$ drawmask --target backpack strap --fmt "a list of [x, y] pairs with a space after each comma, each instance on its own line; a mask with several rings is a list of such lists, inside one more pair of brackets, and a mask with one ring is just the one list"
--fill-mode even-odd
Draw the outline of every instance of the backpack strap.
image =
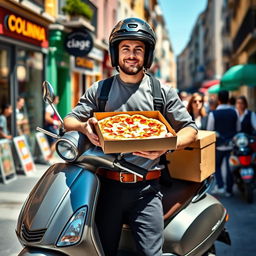
[[161, 90], [161, 86], [159, 80], [155, 78], [155, 77], [150, 74], [146, 73], [149, 76], [150, 80], [150, 84], [152, 88], [153, 99], [154, 109], [154, 110], [159, 111], [162, 113], [163, 113], [163, 108], [164, 102], [162, 96]]
[[107, 100], [108, 102], [108, 97], [114, 78], [114, 76], [108, 78], [104, 80], [103, 79], [103, 83], [99, 98], [98, 97], [99, 103], [99, 110], [100, 112], [104, 112], [105, 111], [105, 107]]

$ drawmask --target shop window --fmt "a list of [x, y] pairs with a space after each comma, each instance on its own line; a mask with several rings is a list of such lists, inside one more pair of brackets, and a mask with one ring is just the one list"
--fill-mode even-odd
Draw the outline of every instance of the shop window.
[[23, 49], [19, 49], [17, 53], [17, 60], [16, 71], [18, 86], [18, 90], [17, 101], [20, 96], [25, 99], [24, 105], [20, 111], [16, 110], [16, 118], [18, 121], [21, 117], [19, 112], [22, 112], [24, 119], [27, 119], [27, 124], [23, 127], [18, 127], [18, 134], [28, 134], [36, 132], [36, 126], [43, 126], [43, 113], [44, 113], [43, 109], [42, 92], [43, 70], [43, 54], [38, 52]]

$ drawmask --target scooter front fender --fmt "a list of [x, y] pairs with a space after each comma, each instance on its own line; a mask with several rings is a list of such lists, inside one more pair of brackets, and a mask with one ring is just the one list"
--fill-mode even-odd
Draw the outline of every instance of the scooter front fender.
[[25, 247], [18, 255], [19, 256], [65, 256], [65, 254], [60, 253], [62, 252], [57, 252], [48, 250], [29, 247]]

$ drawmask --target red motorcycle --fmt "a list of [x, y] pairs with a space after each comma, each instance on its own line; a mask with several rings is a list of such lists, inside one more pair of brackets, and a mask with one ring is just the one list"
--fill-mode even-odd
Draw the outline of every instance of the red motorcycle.
[[256, 140], [255, 136], [251, 136], [245, 133], [239, 133], [234, 136], [232, 140], [233, 148], [231, 155], [229, 159], [229, 163], [234, 176], [234, 181], [241, 193], [245, 200], [249, 203], [253, 203], [253, 192], [256, 186], [256, 174], [255, 170], [256, 162]]

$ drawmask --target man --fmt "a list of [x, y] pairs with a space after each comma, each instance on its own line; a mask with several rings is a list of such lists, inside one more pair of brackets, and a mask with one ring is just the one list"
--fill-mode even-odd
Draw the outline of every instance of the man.
[[[45, 128], [46, 130], [52, 132], [50, 133], [58, 134], [59, 132], [59, 128], [61, 124], [61, 123], [58, 117], [52, 108], [48, 103], [45, 109]], [[47, 157], [49, 160], [53, 157], [55, 150], [56, 139], [48, 135], [47, 134], [48, 143], [49, 142], [51, 154]], [[59, 101], [59, 96], [55, 95], [53, 99], [53, 103], [56, 107], [58, 105]]]
[[[124, 221], [127, 221], [133, 232], [138, 251], [137, 255], [156, 256], [162, 255], [163, 231], [163, 213], [161, 199], [162, 196], [159, 189], [159, 178], [152, 179], [133, 183], [125, 183], [111, 179], [109, 173], [114, 171], [110, 170], [107, 177], [99, 173], [101, 184], [101, 190], [97, 207], [96, 216], [96, 222], [103, 247], [106, 256], [116, 256], [122, 227]], [[105, 111], [131, 111], [154, 110], [152, 91], [148, 75], [145, 75], [144, 70], [151, 66], [153, 58], [153, 53], [155, 46], [155, 34], [149, 25], [142, 20], [135, 18], [129, 18], [119, 22], [114, 28], [110, 36], [110, 52], [112, 64], [119, 71], [119, 75], [115, 75], [109, 94], [109, 99], [106, 104]], [[94, 126], [98, 121], [92, 117], [94, 111], [99, 111], [99, 96], [102, 86], [102, 82], [96, 82], [91, 86], [81, 98], [78, 104], [68, 116], [64, 120], [66, 130], [76, 130], [86, 134], [92, 144], [96, 146], [94, 151], [101, 150], [100, 147], [99, 139], [94, 130]], [[195, 125], [178, 96], [174, 89], [170, 87], [164, 86], [161, 89], [164, 102], [164, 108], [163, 113], [177, 133], [177, 148], [181, 148], [195, 140], [197, 129]], [[165, 149], [161, 151], [135, 152], [129, 154], [125, 154], [125, 160], [139, 166], [145, 168], [150, 172], [159, 172], [159, 159], [161, 155], [165, 153]]]
[[[212, 192], [218, 194], [224, 194], [228, 197], [232, 196], [233, 179], [228, 160], [233, 146], [229, 143], [233, 137], [240, 129], [240, 124], [238, 116], [236, 112], [232, 106], [228, 105], [229, 96], [228, 91], [223, 90], [218, 93], [218, 105], [215, 111], [209, 113], [208, 121], [207, 126], [207, 130], [216, 131], [217, 136], [216, 149], [216, 170], [215, 174], [217, 186]], [[226, 188], [224, 188], [223, 174], [221, 168], [223, 160], [225, 160], [226, 166]]]
[[7, 118], [12, 115], [13, 110], [11, 105], [9, 104], [3, 104], [2, 107], [0, 117], [0, 138], [8, 139], [12, 139], [12, 135], [9, 134], [7, 122]]
[[30, 132], [29, 124], [28, 119], [24, 112], [25, 101], [24, 97], [19, 96], [17, 99], [16, 104], [16, 114], [17, 126], [18, 134], [20, 135], [25, 134], [29, 134]]

